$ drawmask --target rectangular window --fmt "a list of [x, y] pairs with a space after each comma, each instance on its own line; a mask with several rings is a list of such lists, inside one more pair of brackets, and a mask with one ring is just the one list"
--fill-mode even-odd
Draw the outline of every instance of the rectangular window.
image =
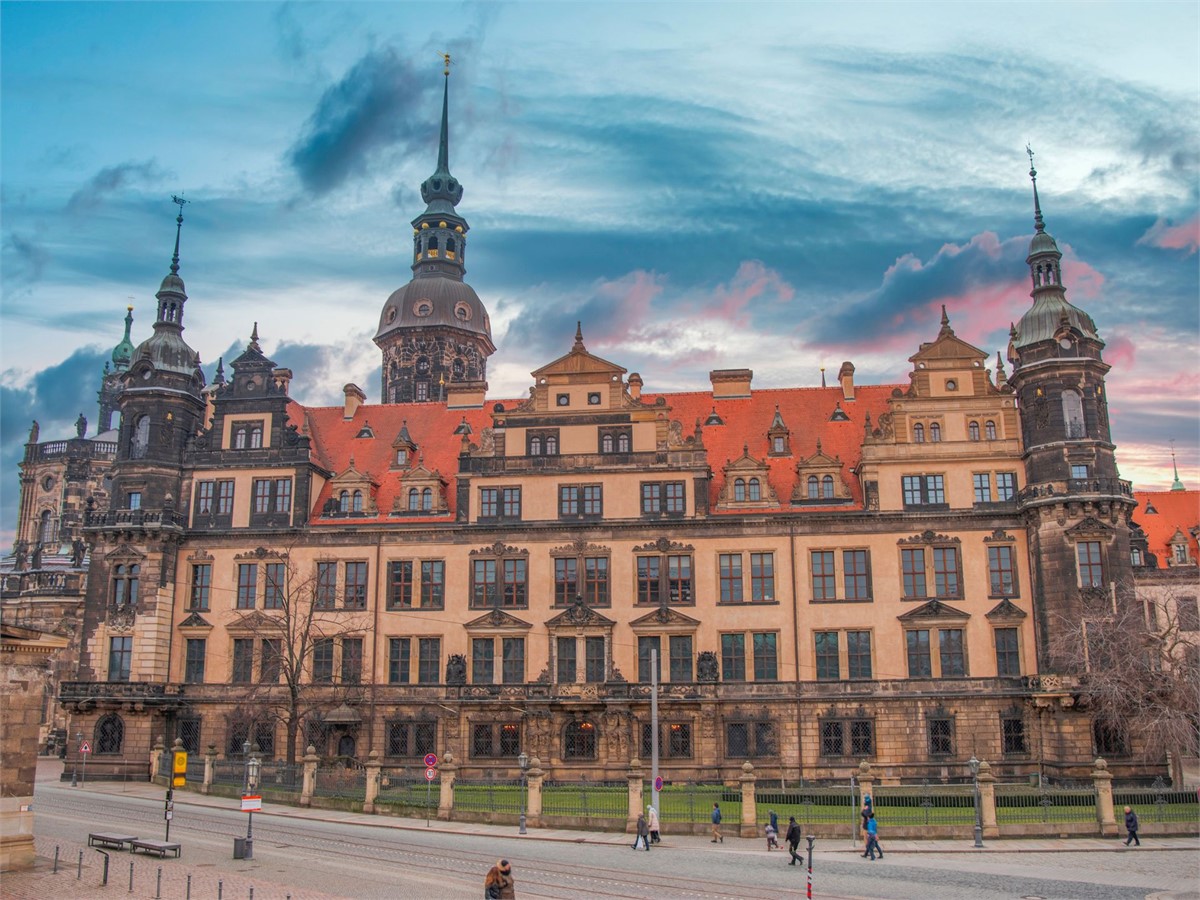
[[503, 684], [523, 684], [525, 680], [525, 639], [520, 637], [507, 637], [502, 639], [502, 667], [501, 678]]
[[499, 756], [515, 758], [520, 754], [520, 726], [517, 722], [502, 723], [499, 728]]
[[421, 757], [436, 750], [436, 722], [415, 722], [393, 721], [388, 723], [387, 743], [387, 755], [393, 757]]
[[872, 679], [871, 633], [867, 631], [848, 631], [846, 635], [848, 671], [848, 678], [853, 679]]
[[344, 609], [365, 609], [367, 604], [367, 574], [368, 568], [366, 561], [345, 562]]
[[337, 564], [331, 561], [317, 562], [317, 575], [314, 605], [316, 609], [334, 609], [336, 600]]
[[672, 513], [679, 514], [685, 512], [685, 503], [684, 482], [668, 482], [664, 484], [664, 506], [667, 513]]
[[901, 549], [903, 587], [905, 599], [923, 599], [928, 596], [927, 591], [925, 564], [925, 550], [921, 549]]
[[578, 579], [578, 560], [574, 558], [556, 558], [554, 562], [555, 570], [555, 602], [559, 605], [567, 605], [573, 602], [579, 592]]
[[480, 491], [480, 499], [479, 518], [496, 518], [498, 513], [499, 493], [497, 488], [482, 488]]
[[501, 488], [501, 517], [507, 519], [521, 519], [521, 488], [517, 487]]
[[130, 510], [137, 510], [141, 508], [142, 493], [139, 491], [129, 491], [126, 496], [127, 501], [126, 508]]
[[687, 759], [692, 757], [691, 727], [689, 723], [672, 723], [668, 728], [668, 741], [666, 747], [668, 757], [677, 759], [682, 758]]
[[835, 555], [833, 551], [813, 551], [811, 555], [813, 599], [817, 601], [837, 600], [836, 587]]
[[638, 587], [637, 602], [655, 604], [659, 602], [661, 585], [661, 557], [637, 557], [637, 569]]
[[472, 684], [489, 685], [494, 682], [494, 642], [492, 638], [472, 639]]
[[1088, 478], [1089, 476], [1087, 465], [1071, 465], [1070, 469], [1071, 475], [1071, 479], [1079, 480]]
[[1019, 717], [1001, 717], [1002, 751], [1005, 755], [1022, 755], [1027, 754], [1028, 750], [1025, 737], [1024, 720]]
[[690, 683], [693, 679], [693, 666], [692, 637], [688, 635], [676, 635], [669, 638], [670, 661], [670, 679], [672, 683]]
[[1094, 587], [1104, 587], [1104, 575], [1100, 542], [1086, 541], [1077, 544], [1077, 557], [1080, 582], [1080, 586], [1085, 588]]
[[726, 724], [726, 756], [736, 758], [750, 757], [751, 753], [748, 722], [732, 722]]
[[212, 512], [215, 495], [215, 482], [211, 481], [204, 481], [197, 484], [196, 505], [196, 511], [197, 515], [207, 515]]
[[[661, 639], [657, 636], [639, 636], [637, 640], [638, 656], [638, 681], [643, 684], [651, 684], [652, 674], [656, 674], [661, 683]], [[651, 659], [651, 651], [657, 652], [657, 666], [652, 668]]]
[[326, 684], [333, 682], [334, 669], [335, 641], [327, 638], [314, 641], [313, 648], [313, 664], [312, 679], [313, 683]]
[[256, 604], [257, 574], [257, 564], [252, 563], [248, 564], [239, 564], [238, 571], [237, 597], [236, 601], [238, 609], [254, 609]]
[[582, 490], [582, 511], [584, 516], [599, 517], [603, 515], [603, 496], [602, 485], [585, 485]]
[[1016, 583], [1016, 577], [1013, 547], [1008, 545], [988, 546], [988, 557], [990, 592], [991, 596], [1008, 597], [1017, 596]]
[[941, 672], [941, 677], [962, 677], [967, 674], [962, 629], [940, 629], [939, 634], [939, 649]]
[[641, 510], [643, 514], [656, 514], [662, 511], [660, 488], [659, 483], [643, 483], [641, 486]]
[[641, 510], [643, 514], [680, 514], [684, 512], [686, 504], [684, 482], [644, 482], [641, 486]]
[[930, 755], [938, 757], [951, 756], [953, 752], [954, 734], [954, 724], [953, 719], [938, 717], [927, 719], [927, 729]]
[[565, 518], [590, 517], [598, 517], [602, 515], [602, 485], [562, 485], [559, 489], [559, 516]]
[[410, 661], [411, 643], [409, 638], [389, 638], [388, 679], [390, 684], [406, 684], [410, 682]]
[[346, 684], [359, 684], [362, 679], [363, 655], [363, 638], [344, 638], [341, 643], [341, 683]]
[[1002, 677], [1015, 677], [1021, 675], [1020, 668], [1018, 637], [1018, 630], [1014, 628], [997, 628], [994, 632], [997, 668], [997, 676]]
[[236, 638], [233, 642], [231, 677], [232, 683], [251, 683], [253, 675], [253, 662], [254, 640], [249, 638]]
[[987, 473], [975, 473], [973, 476], [973, 483], [974, 503], [978, 504], [991, 503], [991, 496], [990, 475]]
[[281, 652], [281, 639], [262, 639], [260, 647], [260, 682], [269, 684], [278, 682], [281, 674], [282, 657]]
[[606, 680], [607, 674], [605, 643], [605, 637], [585, 637], [585, 680], [589, 683], [602, 683]]
[[387, 608], [390, 610], [411, 608], [413, 604], [413, 561], [403, 561], [390, 561], [388, 565]]
[[773, 553], [750, 553], [751, 575], [751, 596], [753, 602], [771, 602], [775, 600], [774, 591], [775, 584], [774, 580]]
[[193, 564], [191, 582], [190, 609], [194, 611], [205, 611], [209, 610], [212, 572], [212, 564]]
[[282, 609], [285, 604], [286, 570], [286, 563], [267, 563], [265, 567], [265, 575], [263, 609]]
[[996, 472], [996, 492], [998, 501], [1010, 501], [1016, 498], [1016, 477], [1015, 473], [1009, 472]]
[[206, 650], [206, 639], [188, 639], [186, 643], [184, 683], [204, 683], [204, 677]]
[[682, 555], [666, 556], [669, 597], [669, 601], [673, 603], [688, 603], [692, 601], [692, 588], [691, 557]]
[[557, 683], [566, 684], [575, 683], [577, 678], [577, 646], [575, 637], [558, 637], [556, 641], [556, 676]]
[[433, 608], [440, 609], [444, 606], [444, 560], [423, 560], [421, 564], [421, 609], [428, 609]]
[[507, 607], [522, 607], [526, 605], [527, 599], [527, 561], [523, 559], [505, 559], [503, 563], [504, 582], [503, 587], [503, 605]]
[[845, 600], [867, 601], [872, 598], [869, 567], [869, 550], [845, 550], [843, 554]]
[[290, 479], [276, 479], [274, 483], [274, 511], [278, 513], [285, 513], [290, 511], [291, 507], [291, 489], [292, 483]]
[[818, 632], [814, 633], [815, 645], [816, 676], [818, 681], [832, 681], [840, 679], [840, 664], [839, 633], [835, 631], [829, 632]]
[[722, 681], [727, 682], [740, 682], [745, 680], [745, 634], [736, 633], [730, 634], [721, 634], [722, 658]]
[[472, 604], [476, 607], [486, 607], [496, 604], [498, 597], [498, 580], [497, 561], [492, 559], [486, 560], [474, 560], [472, 568]]
[[440, 682], [440, 638], [420, 638], [418, 642], [418, 683], [425, 684], [436, 684]]
[[851, 754], [855, 756], [869, 756], [873, 754], [873, 722], [869, 720], [852, 720], [850, 724], [851, 728]]
[[845, 752], [844, 735], [844, 724], [840, 721], [826, 721], [821, 724], [822, 745], [821, 756], [843, 756]]
[[217, 482], [217, 515], [222, 516], [228, 516], [232, 515], [234, 500], [234, 481], [230, 480], [221, 480]]
[[1176, 599], [1176, 607], [1177, 629], [1181, 632], [1191, 632], [1200, 631], [1200, 607], [1195, 596], [1181, 596]]
[[773, 681], [778, 680], [777, 633], [755, 633], [752, 635], [753, 651], [754, 677], [755, 681]]
[[585, 601], [592, 605], [609, 605], [609, 561], [607, 557], [585, 557]]
[[720, 602], [739, 602], [743, 601], [742, 554], [720, 554], [718, 560], [719, 564]]
[[933, 556], [936, 596], [940, 598], [955, 598], [960, 596], [960, 588], [958, 558], [957, 548], [951, 547], [933, 547]]
[[910, 678], [928, 678], [932, 676], [929, 635], [929, 630], [911, 630], [906, 632], [908, 672]]
[[269, 513], [272, 507], [271, 500], [271, 481], [264, 479], [255, 479], [252, 486], [253, 502], [253, 513]]
[[931, 505], [945, 505], [944, 476], [940, 475], [907, 475], [902, 477], [902, 484], [904, 503], [905, 507]]

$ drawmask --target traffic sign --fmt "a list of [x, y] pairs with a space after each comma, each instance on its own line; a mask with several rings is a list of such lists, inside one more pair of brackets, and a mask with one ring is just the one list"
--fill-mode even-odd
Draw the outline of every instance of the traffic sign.
[[82, 754], [90, 754], [91, 750], [90, 743], [85, 740], [80, 744], [79, 751]]
[[427, 753], [424, 758], [424, 763], [426, 767], [433, 767], [437, 765], [438, 759], [437, 755], [434, 753]]
[[657, 776], [654, 781], [654, 789], [657, 793], [662, 791], [664, 782], [662, 776]]
[[426, 769], [425, 776], [427, 781], [431, 782], [436, 779], [437, 775], [436, 769], [430, 767]]
[[245, 811], [249, 812], [256, 811], [261, 811], [262, 807], [262, 800], [261, 795], [242, 795], [241, 800], [241, 811]]

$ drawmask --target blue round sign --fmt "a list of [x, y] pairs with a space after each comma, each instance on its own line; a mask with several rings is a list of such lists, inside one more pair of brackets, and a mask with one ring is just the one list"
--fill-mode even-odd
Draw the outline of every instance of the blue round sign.
[[662, 791], [664, 782], [662, 776], [657, 776], [654, 781], [654, 789], [657, 793]]
[[438, 757], [433, 753], [427, 753], [424, 758], [424, 763], [426, 767], [433, 767], [437, 765]]

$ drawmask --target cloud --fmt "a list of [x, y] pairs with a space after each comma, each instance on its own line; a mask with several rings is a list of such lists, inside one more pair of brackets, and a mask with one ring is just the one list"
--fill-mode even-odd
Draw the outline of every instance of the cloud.
[[53, 260], [48, 250], [31, 238], [14, 232], [10, 232], [2, 247], [10, 259], [5, 265], [6, 277], [17, 284], [27, 284], [40, 280], [48, 264]]
[[288, 161], [309, 193], [319, 197], [338, 187], [348, 179], [365, 173], [372, 158], [389, 149], [403, 153], [420, 146], [427, 146], [430, 129], [436, 126], [427, 114], [423, 91], [430, 84], [427, 77], [416, 77], [410, 62], [400, 57], [392, 47], [370, 51], [355, 64], [340, 81], [326, 89], [305, 125], [304, 132], [288, 152]]
[[1195, 215], [1191, 219], [1176, 225], [1169, 224], [1167, 220], [1160, 218], [1138, 239], [1137, 244], [1175, 250], [1186, 250], [1188, 255], [1194, 254], [1200, 246], [1200, 215]]
[[129, 162], [101, 169], [83, 186], [74, 192], [67, 202], [67, 211], [76, 214], [92, 210], [99, 206], [108, 196], [126, 187], [140, 183], [152, 183], [161, 179], [165, 174], [153, 159], [141, 163]]

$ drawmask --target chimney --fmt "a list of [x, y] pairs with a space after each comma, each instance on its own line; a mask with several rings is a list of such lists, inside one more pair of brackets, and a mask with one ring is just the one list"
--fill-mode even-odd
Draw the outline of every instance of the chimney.
[[751, 385], [753, 374], [751, 369], [724, 369], [710, 371], [709, 375], [712, 388], [713, 399], [747, 398], [751, 396]]
[[453, 382], [445, 386], [445, 398], [448, 409], [480, 409], [484, 405], [487, 386], [487, 381], [479, 381]]
[[288, 395], [289, 387], [293, 374], [290, 368], [276, 368], [271, 372], [278, 389], [286, 396]]
[[851, 361], [844, 361], [840, 368], [838, 377], [841, 385], [844, 400], [851, 401], [855, 400], [854, 393], [854, 383], [853, 378], [855, 367]]
[[643, 385], [643, 381], [639, 373], [634, 372], [630, 374], [627, 381], [630, 395], [632, 399], [636, 400], [640, 399], [641, 392]]
[[366, 399], [365, 393], [356, 385], [352, 383], [347, 383], [343, 389], [345, 397], [343, 417], [346, 420], [353, 419], [359, 407], [365, 403]]

